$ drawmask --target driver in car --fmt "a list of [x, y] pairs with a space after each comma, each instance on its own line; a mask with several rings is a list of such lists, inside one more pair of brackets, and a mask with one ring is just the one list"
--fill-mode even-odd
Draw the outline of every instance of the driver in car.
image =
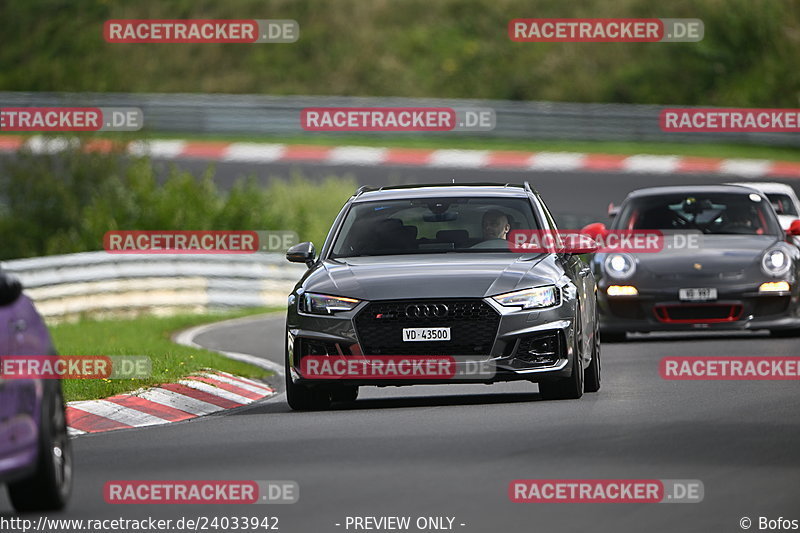
[[747, 206], [732, 205], [726, 210], [725, 217], [726, 219], [722, 230], [734, 233], [743, 233], [747, 234], [758, 233], [752, 210]]
[[508, 216], [497, 210], [490, 210], [483, 215], [482, 222], [483, 239], [488, 240], [501, 239], [505, 240], [511, 228], [509, 221]]

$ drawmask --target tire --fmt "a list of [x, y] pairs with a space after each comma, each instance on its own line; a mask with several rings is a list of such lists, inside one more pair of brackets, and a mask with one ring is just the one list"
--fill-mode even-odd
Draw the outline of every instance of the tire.
[[[65, 507], [69, 499], [72, 488], [72, 454], [68, 436], [61, 384], [53, 381], [52, 387], [45, 386], [45, 394], [42, 400], [42, 411], [39, 435], [39, 454], [35, 471], [30, 477], [8, 484], [8, 492], [12, 505], [18, 512], [57, 511]], [[47, 394], [48, 388], [52, 393]]]
[[329, 391], [323, 387], [307, 387], [303, 385], [293, 383], [290, 377], [287, 374], [286, 381], [286, 387], [287, 401], [290, 407], [296, 411], [305, 411], [324, 410], [330, 407], [332, 400]]
[[304, 411], [323, 410], [329, 408], [331, 404], [331, 396], [329, 390], [323, 387], [309, 387], [299, 384], [294, 383], [291, 378], [290, 369], [288, 362], [288, 354], [287, 352], [285, 370], [285, 383], [287, 402], [292, 410], [299, 411]]
[[589, 366], [585, 369], [584, 376], [584, 391], [588, 393], [594, 393], [599, 391], [601, 386], [601, 362], [600, 358], [601, 348], [601, 342], [599, 330], [595, 327], [594, 340], [592, 344], [592, 360]]
[[627, 337], [625, 332], [601, 332], [600, 335], [602, 342], [611, 343], [621, 343], [626, 341]]
[[580, 357], [576, 357], [571, 374], [568, 378], [555, 381], [543, 381], [539, 383], [539, 388], [540, 394], [544, 400], [557, 400], [578, 399], [582, 397], [583, 391], [583, 374], [584, 374]]
[[353, 402], [357, 399], [359, 391], [359, 386], [340, 386], [332, 389], [331, 392], [331, 398], [333, 402], [343, 402], [348, 403]]
[[543, 381], [539, 383], [539, 389], [541, 397], [545, 400], [557, 400], [578, 399], [582, 397], [584, 390], [584, 372], [580, 347], [580, 340], [582, 333], [582, 325], [580, 319], [580, 309], [577, 313], [578, 324], [575, 334], [575, 346], [573, 350], [574, 356], [572, 370], [569, 377], [553, 381]]

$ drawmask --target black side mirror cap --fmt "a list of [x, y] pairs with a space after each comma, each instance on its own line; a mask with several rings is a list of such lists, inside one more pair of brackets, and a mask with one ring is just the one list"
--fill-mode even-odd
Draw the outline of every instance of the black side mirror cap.
[[314, 264], [316, 256], [315, 248], [312, 242], [302, 242], [291, 247], [286, 253], [286, 259], [291, 262], [298, 263], [305, 263], [309, 268]]
[[0, 305], [9, 305], [18, 299], [22, 292], [22, 284], [16, 277], [3, 274], [0, 274]]

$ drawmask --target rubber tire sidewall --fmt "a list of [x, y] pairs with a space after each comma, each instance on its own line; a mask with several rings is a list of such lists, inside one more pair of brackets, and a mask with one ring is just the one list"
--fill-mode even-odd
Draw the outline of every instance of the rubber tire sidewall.
[[[41, 411], [39, 438], [39, 453], [35, 472], [27, 478], [8, 484], [8, 493], [13, 506], [18, 512], [57, 511], [65, 507], [71, 494], [73, 477], [72, 472], [72, 451], [67, 432], [62, 389], [60, 381], [51, 381], [45, 380]], [[62, 456], [67, 466], [65, 470], [65, 481], [59, 486], [52, 457], [52, 447], [56, 431], [63, 432], [64, 442], [62, 449]], [[63, 428], [54, 428], [53, 409], [60, 409], [62, 413]]]
[[584, 384], [584, 392], [591, 393], [598, 392], [601, 387], [601, 370], [602, 366], [601, 361], [601, 339], [599, 331], [597, 327], [597, 320], [595, 316], [595, 322], [594, 339], [592, 343], [592, 360], [589, 366], [585, 369]]
[[295, 384], [291, 378], [290, 368], [288, 360], [288, 349], [285, 355], [285, 383], [287, 402], [292, 410], [299, 411], [304, 411], [321, 410], [329, 408], [331, 403], [331, 396], [328, 390], [323, 387], [310, 388], [300, 384]]
[[579, 306], [576, 311], [576, 315], [579, 326], [574, 333], [572, 371], [568, 377], [555, 381], [543, 381], [539, 383], [539, 391], [543, 399], [548, 400], [555, 400], [578, 399], [582, 397], [584, 390], [584, 372], [580, 347], [581, 343], [582, 329]]

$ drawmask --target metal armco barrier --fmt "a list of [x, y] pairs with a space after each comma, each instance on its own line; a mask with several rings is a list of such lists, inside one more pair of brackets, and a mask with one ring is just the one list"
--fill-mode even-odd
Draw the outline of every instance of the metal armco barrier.
[[2, 270], [20, 278], [27, 294], [36, 304], [38, 310], [49, 321], [71, 320], [83, 316], [98, 316], [142, 313], [169, 314], [177, 312], [201, 312], [213, 309], [238, 307], [283, 306], [294, 285], [306, 270], [304, 266], [288, 263], [282, 254], [215, 254], [193, 255], [183, 254], [145, 255], [111, 254], [104, 252], [83, 253], [15, 260], [0, 263]]
[[0, 92], [0, 107], [50, 106], [137, 107], [143, 109], [145, 126], [143, 131], [153, 133], [186, 133], [262, 135], [315, 135], [301, 130], [300, 111], [307, 107], [413, 107], [492, 108], [497, 116], [494, 131], [477, 133], [462, 132], [430, 133], [426, 135], [486, 136], [524, 139], [593, 140], [684, 142], [726, 142], [771, 145], [800, 146], [800, 135], [793, 133], [668, 133], [660, 130], [658, 113], [667, 106], [622, 104], [597, 104], [461, 99], [443, 99], [287, 96], [210, 94], [52, 93]]

